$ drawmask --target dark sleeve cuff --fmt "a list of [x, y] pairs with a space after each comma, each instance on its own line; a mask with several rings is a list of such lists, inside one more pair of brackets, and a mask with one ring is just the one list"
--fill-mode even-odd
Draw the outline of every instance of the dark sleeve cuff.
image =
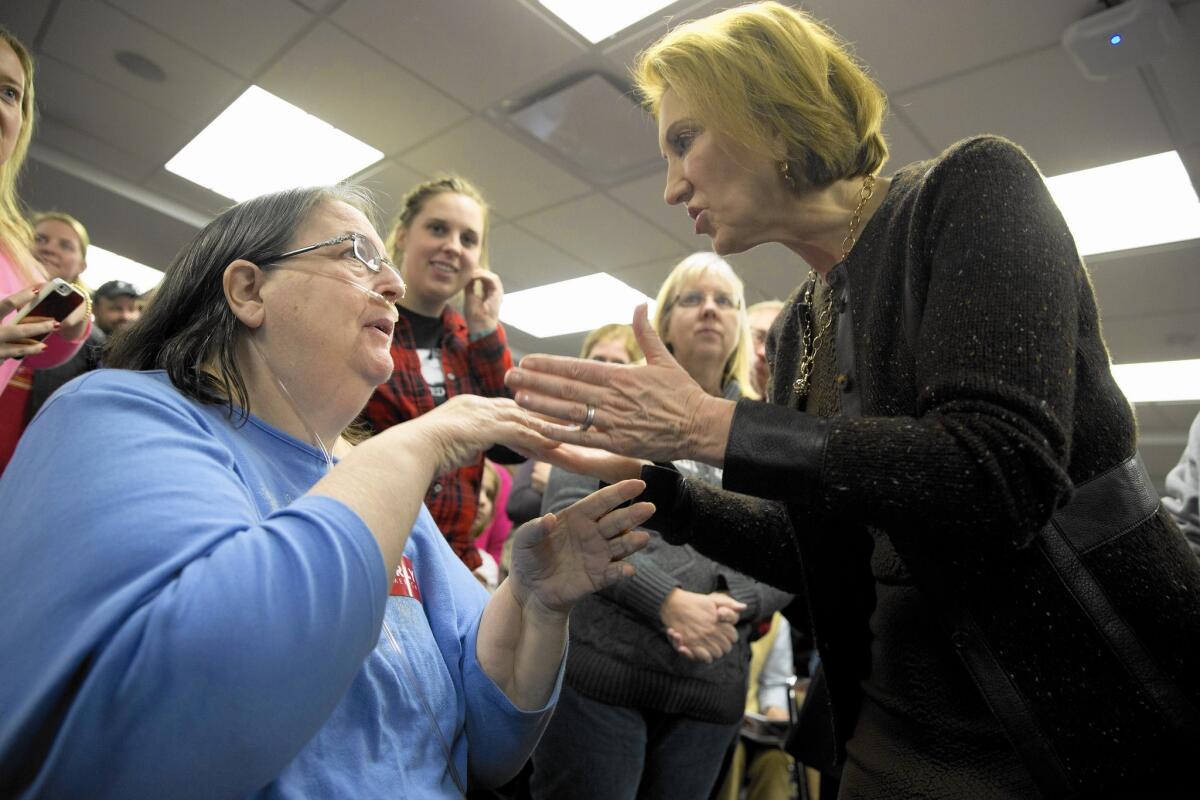
[[496, 444], [486, 452], [486, 457], [493, 462], [506, 465], [519, 464], [526, 461], [526, 457], [514, 451], [503, 445]]
[[646, 484], [646, 489], [635, 501], [647, 501], [655, 504], [655, 513], [642, 526], [659, 532], [667, 543], [675, 545], [688, 543], [692, 531], [690, 495], [687, 490], [687, 481], [678, 471], [666, 466], [650, 465], [642, 467], [641, 478]]
[[801, 503], [810, 506], [819, 485], [830, 427], [829, 420], [782, 406], [742, 399], [737, 404], [732, 421], [724, 464], [723, 487], [728, 490], [761, 498]]

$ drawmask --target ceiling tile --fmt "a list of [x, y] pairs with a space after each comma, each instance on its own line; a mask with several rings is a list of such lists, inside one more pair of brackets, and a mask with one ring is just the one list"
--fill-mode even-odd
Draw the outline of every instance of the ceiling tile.
[[539, 239], [517, 225], [510, 223], [494, 227], [490, 234], [490, 267], [502, 277], [506, 293], [516, 291], [594, 273], [595, 267], [584, 263], [553, 246]]
[[158, 168], [141, 184], [147, 189], [201, 213], [212, 219], [227, 209], [233, 204], [232, 200], [179, 176], [169, 172], [164, 168]]
[[658, 259], [642, 264], [615, 270], [609, 270], [610, 273], [632, 287], [642, 292], [652, 299], [655, 299], [663, 283], [671, 272], [689, 253], [684, 250], [668, 258]]
[[116, 148], [92, 136], [42, 114], [38, 122], [30, 150], [30, 158], [36, 158], [38, 151], [42, 149], [72, 157], [125, 180], [135, 182], [156, 168], [158, 162]]
[[[149, 172], [165, 163], [192, 134], [190, 126], [168, 114], [156, 111], [139, 100], [96, 80], [91, 74], [83, 72], [52, 57], [43, 57], [39, 63], [37, 75], [37, 102], [45, 118], [43, 130], [36, 131], [34, 141], [49, 143], [52, 138], [57, 139], [57, 145], [107, 171], [127, 180], [138, 182]], [[106, 147], [98, 149], [88, 148], [87, 139], [98, 140]], [[125, 154], [109, 161], [114, 151]], [[75, 134], [69, 133], [62, 128], [70, 128]]]
[[[1159, 412], [1166, 421], [1166, 428], [1181, 433], [1185, 440], [1194, 420], [1200, 415], [1200, 402], [1184, 402], [1180, 403], [1166, 403], [1156, 404]], [[1182, 453], [1182, 444], [1180, 450]]]
[[321, 23], [291, 49], [261, 77], [259, 86], [388, 154], [395, 153], [447, 128], [468, 116], [469, 111], [329, 23]]
[[587, 191], [587, 185], [535, 153], [486, 121], [473, 119], [402, 155], [399, 160], [404, 164], [422, 173], [432, 175], [449, 172], [463, 175], [479, 186], [491, 205], [502, 215], [511, 219], [526, 213], [547, 207]]
[[1196, 102], [1200, 94], [1197, 88], [1200, 72], [1200, 3], [1193, 2], [1187, 5], [1174, 8], [1184, 30], [1183, 40], [1161, 60], [1151, 65], [1151, 73], [1158, 81], [1167, 112], [1172, 120], [1171, 130], [1179, 146], [1200, 144], [1200, 103]]
[[1200, 239], [1188, 242], [1094, 256], [1086, 260], [1100, 308], [1105, 320], [1121, 317], [1179, 312], [1195, 308], [1200, 290]]
[[1171, 150], [1170, 138], [1137, 74], [1115, 77], [1105, 82], [1088, 81], [1069, 61], [1068, 56], [1056, 46], [1014, 61], [976, 71], [894, 98], [895, 103], [903, 106], [907, 118], [930, 144], [941, 149], [964, 137], [982, 132], [1006, 136], [1024, 147], [1048, 176]]
[[289, 0], [259, 0], [249, 3], [244, 0], [206, 0], [202, 3], [191, 0], [109, 0], [112, 4], [199, 54], [221, 65], [248, 81], [313, 19], [312, 15]]
[[[244, 82], [172, 40], [109, 6], [86, 0], [62, 0], [41, 52], [72, 66], [78, 71], [191, 125], [198, 131], [245, 88]], [[114, 55], [121, 50], [132, 51], [156, 62], [166, 72], [167, 80], [156, 82], [134, 76], [117, 63]], [[128, 129], [130, 120], [142, 121], [154, 118], [154, 113], [125, 118]], [[66, 96], [73, 97], [80, 92], [76, 89]]]
[[475, 109], [485, 108], [553, 72], [587, 50], [567, 37], [521, 3], [510, 0], [503, 2], [479, 2], [475, 0], [407, 0], [400, 14], [393, 0], [347, 0], [332, 16], [333, 21], [440, 89]]
[[385, 239], [400, 210], [400, 205], [404, 197], [413, 187], [427, 179], [426, 176], [393, 161], [388, 160], [371, 167], [362, 174], [354, 177], [352, 181], [370, 190], [379, 208], [379, 224], [382, 228], [377, 232]]
[[683, 246], [704, 249], [708, 247], [708, 238], [695, 235], [693, 222], [682, 205], [668, 206], [664, 201], [665, 171], [659, 167], [651, 174], [608, 190], [608, 194], [623, 204], [641, 218], [653, 224], [670, 235]]
[[905, 119], [903, 110], [893, 109], [885, 121], [884, 134], [889, 150], [889, 156], [884, 169], [884, 174], [889, 174], [908, 164], [930, 158], [938, 154], [923, 143], [917, 134]]
[[78, 178], [31, 158], [28, 167], [28, 176], [22, 188], [23, 199], [33, 208], [63, 210], [77, 217], [87, 227], [91, 241], [96, 245], [158, 269], [164, 269], [180, 248], [196, 234], [197, 228], [140, 203], [109, 191], [96, 183]]
[[1160, 444], [1154, 440], [1145, 443], [1139, 442], [1138, 450], [1159, 495], [1165, 494], [1165, 477], [1178, 462], [1180, 454], [1186, 444], [1186, 437], [1178, 440]]
[[1200, 342], [1186, 339], [1187, 334], [1200, 330], [1200, 310], [1154, 315], [1121, 316], [1110, 318], [1102, 317], [1102, 329], [1113, 363], [1136, 363], [1167, 360], [1193, 359], [1200, 358]]
[[50, 0], [23, 0], [19, 2], [9, 2], [4, 5], [3, 25], [24, 44], [26, 48], [32, 50], [35, 46], [35, 39], [46, 15], [53, 4]]
[[605, 271], [665, 257], [680, 251], [680, 244], [607, 196], [594, 194], [520, 219], [521, 225], [534, 234], [576, 257]]
[[876, 0], [806, 0], [804, 5], [854, 46], [857, 56], [867, 64], [876, 78], [891, 94], [1052, 45], [1056, 46], [1066, 26], [1097, 9], [1095, 0], [1008, 0], [1004, 2], [963, 2], [959, 0], [912, 0], [904, 14], [913, 24], [899, 24], [894, 15], [882, 13]]

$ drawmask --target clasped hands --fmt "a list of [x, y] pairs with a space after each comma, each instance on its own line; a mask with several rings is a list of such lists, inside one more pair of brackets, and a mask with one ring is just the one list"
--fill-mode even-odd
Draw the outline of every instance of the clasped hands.
[[744, 604], [721, 592], [702, 594], [676, 588], [669, 593], [660, 610], [660, 619], [665, 627], [668, 639], [677, 652], [688, 658], [706, 663], [711, 663], [729, 652], [739, 637], [736, 627], [740, 614], [747, 608]]

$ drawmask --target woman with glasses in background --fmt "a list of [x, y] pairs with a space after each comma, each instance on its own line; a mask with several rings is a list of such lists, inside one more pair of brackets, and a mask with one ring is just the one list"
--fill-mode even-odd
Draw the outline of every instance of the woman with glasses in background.
[[[785, 606], [792, 596], [759, 583], [686, 547], [672, 547], [654, 532], [646, 549], [631, 559], [638, 569], [634, 578], [582, 601], [573, 613], [566, 675], [559, 706], [534, 757], [532, 788], [535, 799], [707, 798], [716, 780], [724, 755], [737, 733], [744, 710], [751, 626]], [[742, 283], [727, 262], [712, 253], [696, 253], [679, 263], [659, 289], [654, 326], [690, 377], [712, 396], [738, 400], [748, 385], [750, 341]], [[600, 481], [555, 467], [551, 471], [542, 509], [554, 513], [598, 489]], [[721, 470], [683, 459], [672, 466], [693, 479], [720, 486]]]
[[553, 706], [566, 644], [567, 614], [578, 598], [633, 571], [622, 559], [645, 543], [645, 534], [627, 532], [650, 515], [647, 503], [612, 510], [642, 490], [640, 480], [614, 485], [515, 532], [511, 574], [491, 598], [448, 547], [421, 502], [433, 476], [474, 460], [495, 442], [538, 453], [550, 443], [527, 428], [525, 414], [509, 399], [461, 397], [353, 447], [341, 434], [392, 370], [392, 329], [405, 285], [386, 258], [359, 191], [335, 187], [286, 191], [238, 204], [214, 220], [176, 256], [146, 314], [115, 340], [106, 368], [82, 376], [56, 392], [30, 426], [0, 484], [5, 533], [0, 542], [0, 719], [0, 797], [135, 797], [461, 797], [470, 785], [502, 784], [524, 763]]
[[[509, 397], [502, 378], [513, 363], [499, 315], [504, 290], [499, 277], [488, 268], [489, 209], [480, 191], [464, 178], [450, 176], [417, 184], [403, 199], [400, 212], [387, 241], [388, 247], [409, 291], [400, 301], [392, 348], [393, 372], [369, 400], [362, 419], [377, 432], [430, 411], [454, 396], [469, 394], [493, 397]], [[474, 571], [482, 562], [471, 533], [478, 502], [484, 455], [476, 459], [432, 478], [425, 500], [435, 522], [465, 564]], [[488, 454], [497, 463], [514, 463], [521, 459], [500, 447]]]
[[17, 179], [26, 158], [34, 124], [34, 65], [28, 50], [10, 33], [0, 26], [0, 394], [25, 358], [29, 368], [40, 369], [59, 365], [74, 355], [88, 335], [91, 322], [86, 303], [81, 305], [63, 321], [45, 320], [8, 324], [8, 318], [34, 298], [38, 290], [49, 278], [32, 253], [33, 231], [21, 212], [16, 192]]

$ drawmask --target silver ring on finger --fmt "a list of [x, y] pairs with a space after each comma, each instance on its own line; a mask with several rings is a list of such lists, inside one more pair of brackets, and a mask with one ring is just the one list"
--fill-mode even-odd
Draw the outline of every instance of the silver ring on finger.
[[582, 431], [588, 430], [594, 423], [596, 407], [589, 403], [586, 406], [586, 412], [583, 422], [577, 426], [577, 430]]

